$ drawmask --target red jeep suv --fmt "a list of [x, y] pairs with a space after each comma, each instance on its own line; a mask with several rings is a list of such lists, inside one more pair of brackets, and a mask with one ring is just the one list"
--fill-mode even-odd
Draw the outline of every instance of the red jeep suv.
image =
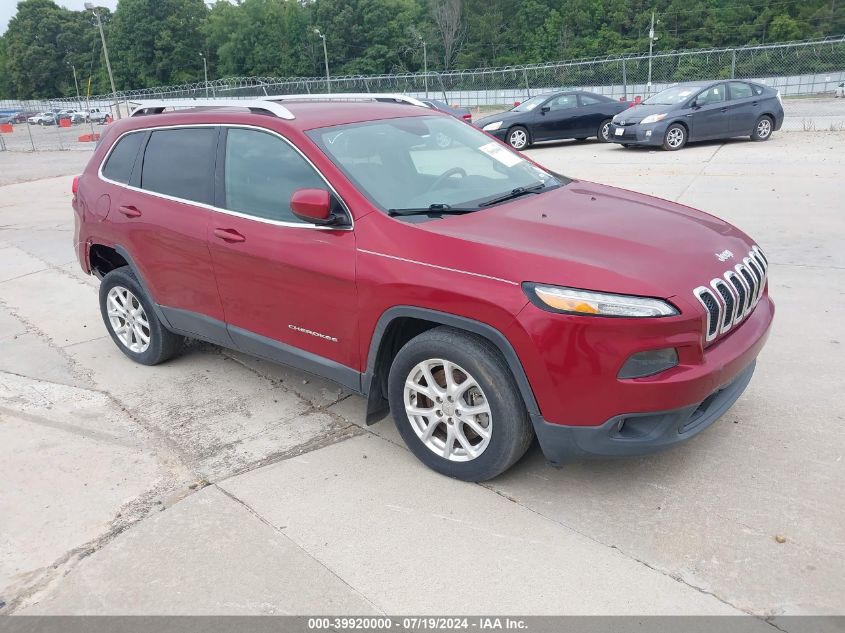
[[105, 325], [118, 348], [134, 361], [152, 366], [175, 355], [186, 337], [204, 340], [322, 375], [366, 397], [369, 424], [390, 413], [411, 451], [428, 466], [448, 476], [474, 481], [492, 478], [516, 463], [536, 435], [546, 457], [555, 464], [580, 458], [644, 454], [682, 442], [710, 426], [739, 398], [749, 382], [775, 312], [767, 287], [767, 258], [748, 236], [720, 219], [678, 204], [603, 185], [570, 179], [541, 167], [485, 133], [450, 116], [407, 103], [280, 96], [263, 100], [144, 103], [131, 117], [109, 126], [85, 171], [74, 181], [75, 242], [82, 269], [101, 278], [100, 306]]

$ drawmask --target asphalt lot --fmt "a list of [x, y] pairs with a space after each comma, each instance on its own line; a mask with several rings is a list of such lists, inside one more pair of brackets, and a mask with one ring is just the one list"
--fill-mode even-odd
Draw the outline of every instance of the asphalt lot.
[[192, 344], [183, 356], [154, 369], [133, 364], [113, 346], [99, 317], [95, 279], [81, 275], [71, 245], [70, 177], [84, 164], [86, 153], [0, 153], [0, 613], [69, 614], [345, 613], [754, 614], [762, 616], [845, 613], [845, 417], [841, 396], [845, 365], [845, 222], [842, 215], [845, 133], [778, 133], [767, 144], [738, 141], [691, 146], [675, 154], [592, 143], [556, 142], [528, 151], [533, 158], [565, 174], [658, 195], [717, 214], [753, 235], [771, 260], [770, 291], [778, 307], [773, 331], [748, 391], [718, 424], [680, 448], [648, 458], [591, 462], [554, 469], [545, 464], [536, 445], [512, 471], [482, 486], [455, 482], [427, 470], [404, 448], [390, 420], [363, 429], [363, 401], [319, 379], [204, 344]]

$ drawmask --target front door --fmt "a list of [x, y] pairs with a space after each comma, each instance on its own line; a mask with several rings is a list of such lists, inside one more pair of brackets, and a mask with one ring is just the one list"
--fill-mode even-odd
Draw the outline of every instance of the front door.
[[355, 236], [350, 228], [321, 228], [301, 221], [292, 214], [289, 203], [292, 193], [298, 188], [330, 188], [309, 162], [287, 141], [275, 133], [231, 126], [225, 130], [218, 157], [216, 206], [227, 211], [213, 211], [209, 226], [208, 241], [229, 333], [237, 346], [247, 352], [327, 375], [356, 389], [358, 361], [355, 270]]
[[699, 94], [696, 98], [690, 117], [691, 121], [690, 140], [699, 140], [729, 136], [730, 122], [726, 100], [726, 84], [717, 84]]
[[578, 109], [578, 103], [576, 94], [563, 94], [550, 99], [542, 105], [537, 114], [535, 128], [533, 135], [534, 140], [548, 140], [572, 138], [576, 136], [575, 128]]

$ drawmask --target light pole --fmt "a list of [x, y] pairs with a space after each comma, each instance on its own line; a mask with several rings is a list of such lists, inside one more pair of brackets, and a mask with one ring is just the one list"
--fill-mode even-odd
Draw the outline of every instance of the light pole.
[[327, 87], [327, 93], [331, 93], [330, 84], [330, 80], [328, 60], [327, 52], [326, 37], [321, 32], [318, 28], [314, 28], [314, 33], [322, 39], [322, 43], [324, 52], [325, 67]]
[[208, 76], [207, 65], [207, 61], [205, 56], [202, 52], [198, 53], [203, 60], [204, 74], [205, 85], [206, 99], [209, 95]]
[[78, 103], [79, 110], [82, 110], [83, 108], [80, 95], [78, 82], [76, 70], [75, 65], [71, 64], [72, 69]]
[[115, 102], [117, 118], [120, 119], [121, 117], [119, 104], [117, 104], [116, 88], [113, 77], [112, 69], [110, 63], [106, 41], [100, 16], [96, 10], [98, 8], [92, 2], [85, 2], [84, 6], [86, 10], [90, 10], [94, 15], [100, 32], [103, 49], [112, 92], [113, 100]]
[[424, 64], [424, 72], [425, 94], [427, 100], [429, 96], [428, 87], [427, 61], [427, 45], [424, 39], [420, 36], [417, 37], [421, 43], [423, 48]]
[[652, 77], [652, 61], [653, 43], [658, 39], [655, 35], [655, 14], [653, 10], [651, 18], [651, 22], [649, 32], [649, 59], [648, 72], [647, 93], [651, 95]]

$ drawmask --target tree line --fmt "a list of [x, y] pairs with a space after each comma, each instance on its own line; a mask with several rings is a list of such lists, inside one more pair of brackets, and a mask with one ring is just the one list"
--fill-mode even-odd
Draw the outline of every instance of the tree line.
[[[655, 50], [728, 46], [812, 38], [845, 33], [845, 2], [832, 0], [644, 0], [236, 0], [220, 0], [208, 6], [201, 0], [119, 0], [115, 11], [98, 9], [106, 36], [117, 91], [203, 80], [205, 59], [210, 79], [227, 76], [321, 76], [324, 72], [323, 43], [315, 28], [324, 35], [331, 75], [420, 72], [426, 62], [430, 71], [543, 62], [648, 50], [651, 15], [655, 12]], [[75, 95], [74, 68], [83, 94], [102, 94], [110, 91], [99, 33], [92, 12], [67, 10], [51, 0], [22, 0], [0, 41], [0, 97], [25, 99]]]

